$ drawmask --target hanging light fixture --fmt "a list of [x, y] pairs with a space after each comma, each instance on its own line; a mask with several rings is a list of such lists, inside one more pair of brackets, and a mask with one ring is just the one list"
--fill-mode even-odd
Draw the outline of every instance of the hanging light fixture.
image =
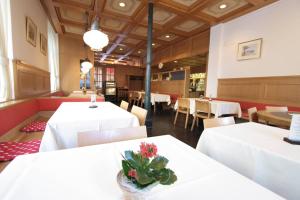
[[84, 45], [85, 51], [85, 55], [86, 55], [84, 60], [81, 64], [81, 67], [87, 70], [90, 70], [93, 66], [93, 65], [89, 59], [88, 58], [88, 53], [86, 47], [86, 45]]
[[103, 48], [108, 45], [109, 41], [108, 37], [105, 33], [101, 32], [99, 23], [98, 10], [98, 2], [97, 0], [95, 5], [97, 9], [96, 10], [96, 16], [92, 22], [90, 30], [84, 33], [83, 38], [84, 42], [90, 47], [91, 47], [92, 51], [101, 51], [102, 49]]

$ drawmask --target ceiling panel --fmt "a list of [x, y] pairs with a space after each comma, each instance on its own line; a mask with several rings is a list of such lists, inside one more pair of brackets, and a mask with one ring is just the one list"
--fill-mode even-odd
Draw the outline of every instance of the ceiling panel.
[[[222, 16], [227, 14], [231, 12], [248, 4], [247, 1], [243, 0], [221, 0], [211, 6], [204, 9], [201, 11], [203, 12], [214, 17], [222, 17]], [[222, 6], [223, 6], [226, 8], [221, 9]], [[226, 5], [226, 7], [225, 6], [223, 5]]]
[[193, 4], [199, 0], [172, 0], [172, 1], [183, 5], [188, 7], [192, 5]]
[[60, 11], [61, 17], [64, 19], [77, 22], [85, 23], [87, 19], [87, 15], [83, 12], [76, 10], [68, 8], [61, 8]]
[[65, 27], [65, 31], [68, 33], [79, 34], [79, 35], [83, 35], [85, 31], [85, 29], [81, 27], [68, 25], [63, 26]]
[[85, 5], [90, 6], [92, 5], [93, 0], [71, 0], [71, 1]]
[[124, 27], [127, 24], [123, 21], [109, 18], [102, 18], [100, 22], [100, 27], [106, 28], [118, 31], [121, 31]]
[[142, 41], [130, 38], [126, 38], [123, 42], [126, 43], [133, 44], [137, 44]]
[[[164, 25], [165, 24], [176, 17], [177, 15], [171, 12], [167, 11], [163, 9], [157, 8], [155, 8], [153, 14], [153, 19], [154, 23], [161, 25]], [[148, 19], [147, 15], [146, 17], [145, 15], [144, 22], [147, 23]]]
[[133, 34], [140, 35], [141, 36], [145, 36], [146, 38], [147, 34], [147, 28], [140, 26], [138, 26], [134, 28], [131, 32]]
[[204, 25], [204, 23], [200, 21], [191, 20], [187, 20], [174, 27], [176, 29], [186, 32], [190, 32], [198, 28], [199, 28]]
[[[131, 16], [137, 9], [141, 3], [141, 1], [137, 0], [107, 0], [105, 6], [104, 11], [108, 11], [113, 12], [124, 15], [129, 16]], [[122, 6], [121, 8], [120, 3], [124, 3], [125, 5], [123, 8]]]
[[165, 34], [161, 36], [158, 38], [158, 39], [170, 42], [170, 41], [174, 41], [172, 40], [179, 38], [175, 35], [173, 34]]

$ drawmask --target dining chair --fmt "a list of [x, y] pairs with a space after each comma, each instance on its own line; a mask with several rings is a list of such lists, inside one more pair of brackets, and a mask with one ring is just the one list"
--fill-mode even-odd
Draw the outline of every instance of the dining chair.
[[210, 118], [211, 116], [211, 109], [209, 101], [203, 101], [195, 100], [195, 111], [193, 120], [192, 124], [191, 131], [193, 131], [195, 123], [195, 122], [198, 124], [196, 124], [198, 127], [199, 119], [199, 118], [204, 119]]
[[143, 109], [144, 105], [145, 97], [145, 93], [141, 93], [140, 100], [139, 98], [139, 103], [140, 107], [142, 107]]
[[250, 108], [248, 110], [248, 114], [249, 122], [258, 122], [257, 108], [255, 107]]
[[147, 133], [146, 126], [141, 126], [139, 127], [135, 127], [116, 129], [99, 131], [95, 131], [79, 132], [78, 135], [78, 145], [79, 147], [92, 145], [109, 143], [114, 142], [130, 140], [134, 139], [147, 138]]
[[121, 108], [127, 111], [129, 106], [129, 103], [123, 100], [122, 99], [120, 106]]
[[203, 120], [204, 128], [204, 129], [209, 128], [223, 126], [236, 124], [235, 123], [234, 117], [230, 116], [232, 117], [215, 118], [209, 119], [205, 119]]
[[147, 114], [147, 110], [134, 105], [133, 106], [131, 110], [131, 113], [135, 115], [139, 120], [139, 122], [141, 126], [145, 125], [145, 122]]
[[186, 98], [179, 98], [178, 101], [178, 106], [175, 117], [174, 121], [174, 125], [176, 125], [177, 120], [178, 116], [178, 113], [181, 113], [186, 115], [185, 124], [185, 129], [187, 128], [188, 120], [190, 112], [190, 99]]
[[288, 107], [284, 107], [272, 106], [266, 106], [265, 108], [267, 112], [288, 112]]

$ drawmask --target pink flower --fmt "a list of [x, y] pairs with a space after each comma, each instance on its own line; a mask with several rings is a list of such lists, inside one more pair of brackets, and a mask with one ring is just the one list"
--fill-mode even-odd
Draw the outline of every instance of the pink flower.
[[152, 143], [152, 144], [142, 142], [140, 146], [140, 152], [142, 156], [142, 157], [146, 158], [150, 158], [156, 156], [157, 154], [157, 149], [156, 145]]
[[137, 177], [137, 173], [135, 169], [130, 169], [128, 173], [128, 176], [131, 177], [136, 178]]

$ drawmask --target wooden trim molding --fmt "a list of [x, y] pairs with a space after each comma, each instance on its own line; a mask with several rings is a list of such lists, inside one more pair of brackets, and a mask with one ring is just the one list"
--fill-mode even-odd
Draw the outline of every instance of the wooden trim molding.
[[14, 60], [14, 79], [15, 95], [16, 99], [20, 99], [33, 97], [41, 95], [50, 92], [50, 72], [43, 70], [31, 65], [26, 64], [19, 60]]
[[289, 106], [293, 106], [300, 107], [300, 76], [278, 76], [276, 77], [263, 77], [241, 78], [218, 79], [218, 98], [222, 98], [235, 100], [248, 101], [262, 103], [271, 104], [275, 104]]

